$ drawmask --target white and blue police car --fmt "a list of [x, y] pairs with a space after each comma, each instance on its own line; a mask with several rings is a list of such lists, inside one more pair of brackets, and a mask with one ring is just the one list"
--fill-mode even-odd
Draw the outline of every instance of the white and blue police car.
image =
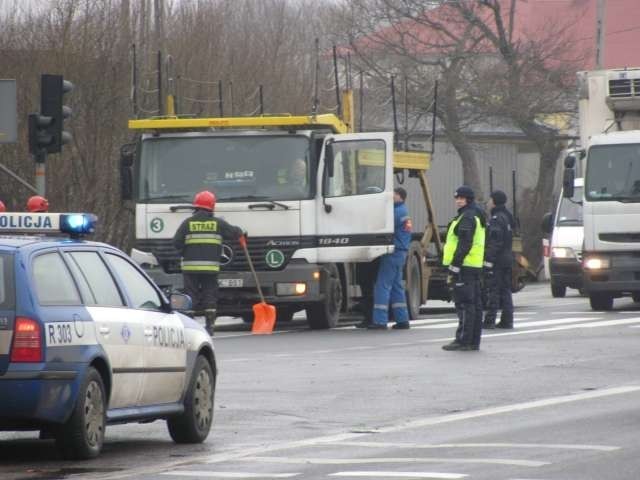
[[169, 302], [161, 291], [126, 254], [109, 245], [83, 240], [83, 236], [94, 231], [96, 218], [89, 214], [40, 214], [0, 213], [0, 430], [41, 430], [41, 438], [54, 438], [63, 456], [69, 459], [85, 459], [97, 456], [102, 448], [106, 425], [165, 419], [173, 441], [180, 443], [204, 442], [211, 428], [217, 370], [212, 339], [198, 323], [176, 310], [190, 308], [190, 298], [176, 293]]

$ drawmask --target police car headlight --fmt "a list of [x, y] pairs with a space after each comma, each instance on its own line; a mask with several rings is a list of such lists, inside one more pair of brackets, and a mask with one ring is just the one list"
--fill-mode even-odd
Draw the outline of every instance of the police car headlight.
[[64, 233], [75, 235], [81, 235], [90, 234], [95, 232], [95, 226], [97, 222], [97, 217], [92, 214], [60, 214], [60, 231]]
[[306, 283], [276, 283], [276, 296], [286, 296], [303, 295], [306, 293], [307, 287]]
[[553, 258], [576, 258], [575, 252], [572, 248], [562, 247], [553, 247], [551, 252]]
[[584, 264], [584, 268], [591, 270], [607, 269], [610, 267], [610, 263], [609, 259], [605, 258], [597, 257], [590, 257], [585, 259]]

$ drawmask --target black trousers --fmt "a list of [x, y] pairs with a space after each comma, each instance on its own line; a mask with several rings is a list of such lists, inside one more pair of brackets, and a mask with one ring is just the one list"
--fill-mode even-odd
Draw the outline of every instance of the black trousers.
[[196, 312], [202, 312], [208, 309], [216, 309], [218, 292], [218, 274], [201, 274], [183, 273], [184, 292], [191, 297], [193, 305], [192, 309]]
[[493, 275], [484, 277], [487, 283], [487, 311], [485, 315], [485, 323], [490, 324], [495, 324], [498, 309], [502, 310], [500, 322], [508, 326], [513, 324], [513, 319], [514, 309], [512, 299], [511, 285], [512, 281], [512, 270], [510, 266], [506, 268], [495, 268]]
[[481, 294], [480, 275], [481, 269], [463, 267], [460, 274], [460, 280], [454, 285], [453, 292], [453, 297], [459, 322], [456, 334], [456, 341], [461, 344], [466, 345], [479, 346], [482, 332], [482, 317], [483, 311]]

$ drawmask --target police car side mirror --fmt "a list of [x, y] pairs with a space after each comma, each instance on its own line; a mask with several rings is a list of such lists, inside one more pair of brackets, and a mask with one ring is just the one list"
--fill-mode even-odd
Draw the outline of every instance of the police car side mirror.
[[179, 293], [172, 293], [170, 296], [170, 305], [172, 310], [182, 312], [192, 310], [192, 299], [188, 295]]
[[121, 194], [121, 198], [124, 200], [131, 200], [133, 197], [133, 169], [136, 153], [136, 143], [130, 143], [122, 146], [120, 150], [120, 172]]

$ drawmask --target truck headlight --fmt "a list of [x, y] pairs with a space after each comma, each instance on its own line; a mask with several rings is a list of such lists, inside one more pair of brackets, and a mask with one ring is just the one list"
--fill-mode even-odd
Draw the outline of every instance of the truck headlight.
[[300, 283], [276, 283], [276, 296], [286, 296], [303, 295], [307, 292], [307, 287], [306, 283], [298, 282]]
[[551, 255], [552, 253], [552, 258], [576, 258], [575, 252], [574, 252], [572, 248], [564, 247], [553, 247], [552, 250]]
[[610, 267], [610, 263], [609, 259], [597, 257], [591, 257], [584, 260], [584, 268], [591, 270], [607, 269]]

